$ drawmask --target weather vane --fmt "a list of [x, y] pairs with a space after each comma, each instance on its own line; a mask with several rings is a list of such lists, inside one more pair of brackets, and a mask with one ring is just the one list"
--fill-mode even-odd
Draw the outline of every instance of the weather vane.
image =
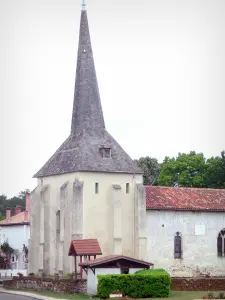
[[86, 0], [82, 0], [82, 10], [86, 10]]

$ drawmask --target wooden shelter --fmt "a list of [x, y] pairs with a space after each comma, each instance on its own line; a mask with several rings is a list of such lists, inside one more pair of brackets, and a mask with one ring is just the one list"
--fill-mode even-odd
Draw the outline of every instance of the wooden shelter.
[[[96, 259], [97, 254], [98, 255], [102, 255], [102, 252], [97, 239], [83, 239], [79, 240], [72, 240], [70, 246], [68, 256], [74, 256], [74, 258], [75, 278], [79, 277], [76, 275], [80, 274], [80, 277], [82, 280], [83, 276], [83, 268], [82, 263], [86, 261], [87, 260]], [[79, 271], [77, 270], [78, 264], [78, 260], [79, 262], [80, 269]]]

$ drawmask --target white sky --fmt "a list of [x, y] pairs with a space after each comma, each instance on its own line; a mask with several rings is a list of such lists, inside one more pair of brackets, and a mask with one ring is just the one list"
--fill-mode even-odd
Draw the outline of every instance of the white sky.
[[[225, 0], [88, 0], [88, 16], [99, 86], [107, 129], [133, 158], [150, 155], [162, 161], [165, 156], [176, 156], [178, 152], [188, 152], [192, 150], [204, 153], [206, 157], [218, 155], [225, 147], [224, 127], [225, 95]], [[32, 177], [52, 155], [69, 134], [73, 99], [81, 4], [81, 0], [0, 0], [0, 93], [1, 107], [0, 130], [0, 194], [4, 193], [9, 197], [16, 195], [19, 191], [27, 188], [33, 189], [37, 183]]]

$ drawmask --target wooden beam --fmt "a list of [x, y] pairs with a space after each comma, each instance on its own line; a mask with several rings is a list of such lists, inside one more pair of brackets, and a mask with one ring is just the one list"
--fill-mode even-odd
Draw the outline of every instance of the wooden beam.
[[76, 256], [74, 256], [74, 260], [75, 274], [75, 279], [77, 279], [77, 263]]
[[[80, 268], [80, 276], [82, 280], [83, 270], [82, 266], [81, 265]], [[82, 263], [82, 256], [80, 256], [80, 263]]]

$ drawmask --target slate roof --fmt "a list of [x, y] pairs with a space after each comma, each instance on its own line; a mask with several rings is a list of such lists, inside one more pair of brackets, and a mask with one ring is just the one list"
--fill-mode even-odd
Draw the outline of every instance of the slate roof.
[[93, 260], [87, 260], [78, 264], [81, 266], [86, 267], [99, 267], [104, 264], [121, 260], [125, 260], [131, 262], [137, 263], [141, 265], [146, 268], [147, 267], [153, 266], [154, 264], [152, 263], [137, 259], [121, 255], [108, 255], [106, 256], [100, 257]]
[[71, 243], [69, 250], [68, 256], [69, 256], [78, 255], [76, 256], [83, 255], [102, 255], [102, 252], [97, 239], [83, 239], [79, 240], [72, 240]]
[[26, 211], [22, 211], [16, 215], [12, 216], [8, 219], [5, 219], [0, 222], [0, 226], [4, 226], [17, 225], [26, 225], [30, 224], [30, 213]]
[[181, 187], [177, 188], [171, 187], [146, 186], [146, 210], [178, 210], [201, 211], [225, 211], [225, 189], [216, 189], [194, 188], [187, 188]]
[[[71, 131], [70, 135], [53, 155], [39, 171], [34, 176], [36, 178], [80, 171], [109, 172], [133, 173], [142, 174], [143, 172], [122, 148], [106, 130], [102, 109], [97, 79], [94, 62], [86, 10], [82, 10], [81, 15], [79, 40], [75, 86], [73, 110], [72, 114]], [[111, 148], [111, 158], [107, 159], [103, 159], [100, 152], [101, 146]]]

